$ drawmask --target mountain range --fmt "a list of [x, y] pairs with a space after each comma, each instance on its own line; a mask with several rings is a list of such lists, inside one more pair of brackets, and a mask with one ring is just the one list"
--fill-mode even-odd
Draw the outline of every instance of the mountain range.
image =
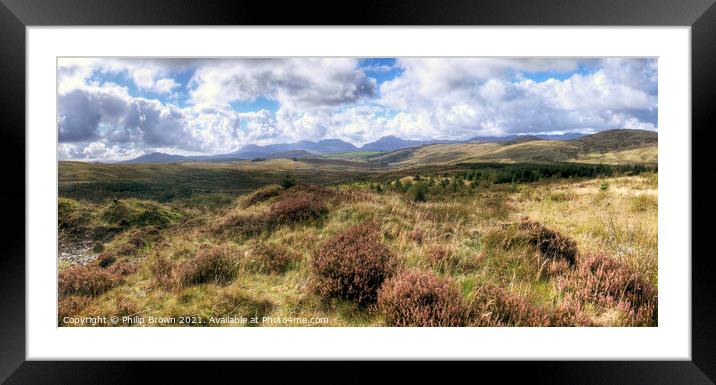
[[[122, 163], [168, 163], [202, 161], [216, 162], [239, 160], [290, 158], [302, 158], [355, 151], [389, 153], [395, 151], [438, 144], [492, 143], [500, 143], [511, 144], [537, 140], [547, 140], [570, 141], [593, 136], [579, 133], [568, 133], [560, 135], [551, 134], [494, 136], [477, 136], [464, 141], [452, 140], [408, 140], [389, 135], [359, 147], [339, 139], [328, 139], [315, 142], [304, 140], [292, 143], [282, 143], [263, 146], [252, 144], [244, 146], [233, 152], [219, 155], [191, 156], [174, 155], [157, 152], [149, 153], [130, 160], [123, 161]], [[601, 133], [613, 131], [623, 131], [621, 130], [609, 130]]]

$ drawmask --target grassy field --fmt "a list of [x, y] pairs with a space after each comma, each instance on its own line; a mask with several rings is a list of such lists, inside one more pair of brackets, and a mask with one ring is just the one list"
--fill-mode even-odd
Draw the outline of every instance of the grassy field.
[[[330, 159], [272, 160], [259, 162], [105, 165], [71, 162], [60, 162], [59, 228], [60, 232], [59, 326], [78, 326], [72, 317], [120, 317], [120, 326], [657, 326], [657, 172], [649, 168], [569, 165], [490, 165], [469, 163], [483, 156], [459, 158], [463, 165], [434, 145], [430, 155], [409, 154], [410, 162], [389, 168], [371, 154], [360, 154], [373, 162]], [[539, 141], [509, 145], [492, 144], [506, 151]], [[606, 156], [621, 164], [626, 157], [617, 151]], [[399, 150], [391, 161], [401, 162]]]

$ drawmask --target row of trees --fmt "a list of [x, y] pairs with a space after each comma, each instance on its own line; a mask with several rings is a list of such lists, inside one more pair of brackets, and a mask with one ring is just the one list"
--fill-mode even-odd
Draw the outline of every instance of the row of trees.
[[463, 165], [468, 169], [455, 173], [435, 173], [426, 176], [416, 175], [409, 179], [401, 178], [389, 182], [384, 185], [379, 183], [371, 183], [370, 188], [377, 192], [390, 191], [407, 194], [408, 199], [418, 202], [427, 200], [428, 195], [441, 195], [445, 193], [457, 193], [464, 190], [473, 189], [494, 184], [511, 184], [514, 188], [519, 183], [529, 183], [547, 179], [574, 178], [602, 178], [620, 175], [637, 175], [649, 171], [656, 171], [656, 167], [652, 167], [639, 164], [614, 166], [610, 165], [564, 164], [536, 165], [519, 164], [515, 165], [506, 164], [481, 165]]

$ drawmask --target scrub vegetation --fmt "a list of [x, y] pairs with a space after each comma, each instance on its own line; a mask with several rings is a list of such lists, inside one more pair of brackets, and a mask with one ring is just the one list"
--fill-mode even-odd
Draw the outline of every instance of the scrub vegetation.
[[[471, 162], [374, 167], [369, 159], [400, 155], [359, 153], [356, 161], [277, 160], [227, 163], [100, 165], [60, 162], [59, 243], [59, 326], [75, 325], [62, 320], [67, 316], [120, 317], [195, 317], [202, 322], [160, 325], [178, 326], [657, 326], [657, 246], [658, 176], [655, 164], [635, 163], [614, 165], [567, 162]], [[275, 318], [323, 320], [319, 323], [274, 322]], [[426, 148], [410, 150], [428, 157]], [[211, 318], [228, 318], [226, 322], [212, 323]], [[254, 317], [258, 323], [241, 322]]]

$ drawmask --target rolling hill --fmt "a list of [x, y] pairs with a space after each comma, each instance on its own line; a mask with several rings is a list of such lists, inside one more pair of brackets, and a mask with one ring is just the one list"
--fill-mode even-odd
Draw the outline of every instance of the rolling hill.
[[437, 140], [429, 141], [406, 140], [393, 136], [386, 136], [359, 148], [352, 144], [338, 139], [329, 139], [316, 142], [306, 141], [262, 146], [251, 144], [231, 153], [205, 156], [189, 156], [173, 155], [155, 152], [119, 163], [227, 162], [240, 160], [324, 157], [340, 159], [367, 161], [385, 165], [436, 164], [451, 164], [463, 162], [552, 162], [587, 161], [599, 163], [657, 163], [657, 132], [641, 130], [615, 129], [588, 135], [574, 133], [559, 135], [513, 135], [501, 137], [477, 137], [464, 141]]
[[448, 144], [439, 144], [403, 149], [370, 157], [370, 161], [393, 166], [409, 166], [427, 164], [447, 164], [489, 162], [518, 163], [581, 162], [615, 164], [626, 163], [637, 163], [654, 164], [658, 163], [657, 148], [658, 136], [656, 132], [641, 130], [609, 130], [575, 139], [563, 141], [547, 140], [536, 137], [527, 137], [505, 142], [499, 142]]

